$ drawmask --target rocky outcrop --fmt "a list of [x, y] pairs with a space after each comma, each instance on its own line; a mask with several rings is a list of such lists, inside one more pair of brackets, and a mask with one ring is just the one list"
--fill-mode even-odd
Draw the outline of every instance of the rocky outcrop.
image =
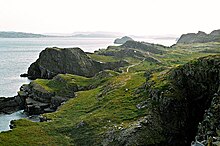
[[28, 76], [30, 79], [43, 78], [51, 78], [60, 73], [69, 73], [88, 77], [93, 76], [98, 72], [102, 70], [101, 64], [98, 62], [94, 61], [87, 56], [80, 48], [63, 48], [65, 49], [57, 48], [47, 48], [41, 52], [39, 57], [36, 62], [33, 63], [28, 69]]
[[111, 56], [118, 58], [132, 57], [135, 58], [143, 58], [145, 56], [142, 52], [132, 49], [121, 49], [116, 51], [115, 49], [111, 49], [111, 47], [107, 47], [109, 48], [105, 51], [100, 52], [96, 52], [100, 55]]
[[220, 128], [220, 89], [219, 87], [218, 93], [215, 93], [212, 99], [210, 107], [206, 110], [202, 121], [198, 123], [198, 131], [196, 136], [195, 139], [200, 142], [204, 144], [205, 145], [211, 144], [211, 142], [214, 146], [214, 144], [219, 145], [220, 143], [220, 132], [219, 134]]
[[[163, 138], [160, 140], [158, 140], [156, 145], [173, 146], [179, 145], [181, 146], [190, 145], [194, 139], [196, 135], [198, 129], [197, 128], [198, 125], [206, 125], [201, 127], [204, 129], [200, 129], [198, 134], [200, 142], [204, 140], [207, 142], [206, 138], [211, 133], [213, 137], [219, 137], [218, 129], [218, 125], [220, 125], [219, 119], [218, 107], [219, 103], [218, 102], [220, 86], [220, 56], [218, 55], [216, 56], [211, 56], [200, 58], [199, 59], [178, 67], [160, 76], [151, 78], [146, 84], [144, 88], [144, 92], [148, 98], [137, 105], [137, 109], [142, 109], [147, 108], [151, 110], [153, 118], [151, 120], [147, 119], [148, 123], [154, 123], [149, 126], [157, 131], [158, 138]], [[147, 132], [143, 129], [147, 129], [148, 125], [143, 123], [141, 123], [139, 129], [132, 132], [136, 133]], [[206, 115], [204, 121], [200, 124], [198, 123], [204, 120], [203, 119], [204, 114]], [[143, 139], [144, 139], [144, 136], [137, 137]], [[157, 139], [157, 136], [152, 139], [153, 140]], [[207, 123], [207, 119], [209, 120]]]
[[146, 52], [148, 52], [156, 54], [162, 54], [166, 52], [158, 48], [165, 48], [165, 46], [153, 44], [144, 42], [131, 41], [127, 41], [127, 42], [120, 46], [120, 47], [125, 48], [132, 48], [140, 50]]
[[23, 98], [20, 98], [19, 96], [16, 96], [12, 97], [4, 98], [6, 97], [0, 97], [0, 114], [3, 113], [7, 114], [12, 113], [19, 110], [24, 108], [25, 103]]
[[114, 42], [114, 44], [123, 44], [128, 41], [134, 41], [131, 37], [125, 36], [121, 38], [117, 38]]
[[[220, 84], [220, 55], [216, 56], [212, 56], [204, 57], [186, 64], [170, 72], [170, 77], [172, 86], [170, 86], [169, 92], [165, 90], [163, 93], [160, 93], [162, 99], [162, 105], [160, 109], [161, 113], [161, 118], [166, 126], [165, 130], [168, 136], [170, 141], [179, 145], [189, 145], [194, 138], [196, 134], [197, 130], [197, 126], [202, 119], [205, 112], [210, 106], [213, 97], [218, 91]], [[168, 97], [171, 96], [171, 98]]]
[[205, 32], [200, 31], [197, 33], [192, 33], [184, 34], [178, 39], [177, 43], [199, 43], [214, 42], [220, 42], [220, 30], [216, 30], [212, 31], [210, 34], [206, 34]]
[[[66, 73], [78, 75], [87, 77], [91, 77], [95, 75], [97, 73], [105, 69], [109, 69], [113, 70], [123, 66], [127, 65], [124, 61], [124, 63], [120, 62], [118, 63], [116, 62], [110, 66], [107, 66], [110, 64], [101, 63], [93, 60], [89, 57], [79, 48], [47, 48], [41, 52], [39, 57], [36, 62], [32, 63], [31, 65], [28, 69], [28, 78], [31, 79], [41, 78], [50, 79], [57, 75], [58, 74], [62, 74]], [[119, 63], [122, 66], [118, 66]]]
[[69, 84], [59, 75], [54, 77], [51, 81], [48, 81], [48, 84], [54, 84], [51, 86], [63, 86], [58, 89], [54, 89], [49, 87], [40, 81], [37, 80], [32, 82], [29, 84], [25, 84], [21, 87], [19, 92], [18, 93], [19, 97], [23, 99], [24, 99], [25, 103], [24, 110], [30, 115], [35, 115], [49, 112], [53, 112], [64, 102], [75, 96], [74, 92], [79, 90], [76, 84]]

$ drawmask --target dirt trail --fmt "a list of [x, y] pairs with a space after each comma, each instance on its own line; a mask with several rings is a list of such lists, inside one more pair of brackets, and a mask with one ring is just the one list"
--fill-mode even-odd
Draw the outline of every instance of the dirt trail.
[[145, 59], [144, 57], [143, 60], [135, 64], [128, 66], [126, 72], [129, 72], [129, 69], [132, 67], [139, 65], [146, 60]]

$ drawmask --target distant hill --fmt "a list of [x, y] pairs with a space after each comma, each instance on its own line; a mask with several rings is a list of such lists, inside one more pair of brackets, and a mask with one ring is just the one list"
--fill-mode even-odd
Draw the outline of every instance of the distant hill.
[[90, 34], [78, 34], [72, 35], [72, 37], [76, 37], [89, 38], [114, 38], [115, 36], [116, 35], [106, 34], [100, 34], [92, 33]]
[[97, 31], [93, 31], [91, 32], [75, 32], [70, 35], [73, 37], [80, 37], [85, 38], [83, 37], [88, 38], [115, 38], [119, 36], [124, 35], [118, 32], [113, 32]]
[[207, 34], [204, 32], [200, 31], [197, 33], [193, 33], [183, 34], [179, 39], [177, 42], [178, 43], [200, 43], [215, 42], [220, 42], [220, 28], [219, 30], [215, 30], [210, 33], [211, 34]]
[[17, 32], [8, 32], [0, 31], [0, 38], [35, 38], [46, 37], [50, 37], [47, 35], [37, 34], [31, 33]]
[[128, 41], [134, 41], [131, 37], [125, 36], [121, 38], [117, 38], [114, 42], [114, 44], [123, 44], [127, 42]]

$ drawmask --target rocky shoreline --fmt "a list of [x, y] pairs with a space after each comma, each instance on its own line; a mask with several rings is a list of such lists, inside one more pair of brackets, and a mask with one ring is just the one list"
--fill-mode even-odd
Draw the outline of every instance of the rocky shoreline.
[[24, 99], [21, 97], [17, 95], [18, 96], [10, 97], [0, 97], [0, 114], [10, 114], [19, 110], [24, 109], [25, 103], [25, 99]]

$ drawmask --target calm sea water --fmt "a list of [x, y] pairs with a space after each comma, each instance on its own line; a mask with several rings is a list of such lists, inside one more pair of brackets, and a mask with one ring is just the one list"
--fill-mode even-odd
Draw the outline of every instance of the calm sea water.
[[[113, 45], [114, 38], [78, 38], [62, 37], [60, 38], [0, 38], [0, 97], [6, 97], [15, 96], [17, 92], [22, 84], [31, 82], [26, 78], [21, 78], [19, 74], [26, 73], [29, 66], [33, 62], [38, 58], [40, 52], [47, 47], [78, 47], [82, 48], [85, 52], [93, 52], [101, 48], [105, 48], [110, 45]], [[26, 116], [20, 111], [9, 115], [0, 115], [0, 131], [9, 130], [9, 122], [14, 119], [24, 118]], [[138, 39], [141, 41], [145, 41], [164, 44], [165, 45], [171, 45], [176, 42], [173, 40], [152, 40]]]

